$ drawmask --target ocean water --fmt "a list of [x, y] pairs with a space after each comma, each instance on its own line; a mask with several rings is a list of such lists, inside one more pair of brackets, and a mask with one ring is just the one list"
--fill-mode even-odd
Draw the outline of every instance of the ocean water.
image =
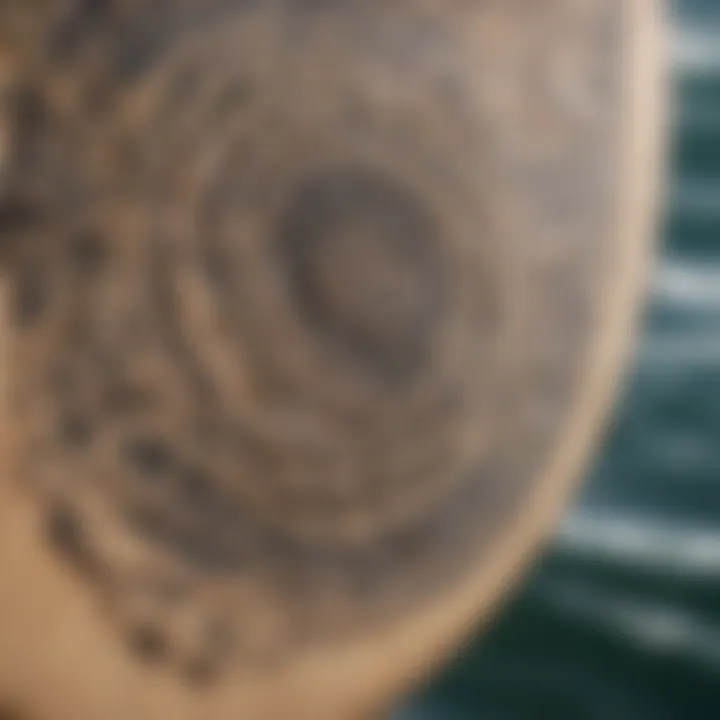
[[652, 287], [652, 295], [624, 399], [618, 404], [613, 423], [576, 504], [569, 511], [552, 544], [492, 626], [440, 678], [396, 714], [399, 720], [720, 720], [720, 0], [685, 0], [672, 4], [674, 26], [671, 46], [678, 107], [672, 152], [672, 181]]

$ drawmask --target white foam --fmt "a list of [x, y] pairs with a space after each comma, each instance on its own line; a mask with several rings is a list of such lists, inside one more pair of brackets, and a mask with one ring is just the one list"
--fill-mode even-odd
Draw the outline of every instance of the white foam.
[[670, 46], [670, 57], [674, 67], [682, 72], [695, 74], [720, 73], [720, 26], [687, 26], [676, 28], [672, 36]]
[[666, 261], [659, 264], [655, 271], [652, 282], [652, 291], [658, 299], [671, 302], [678, 305], [689, 306], [694, 310], [720, 311], [720, 262], [701, 263], [697, 262]]
[[544, 581], [536, 592], [538, 598], [562, 613], [620, 636], [640, 649], [658, 654], [672, 655], [699, 662], [716, 670], [720, 668], [720, 626], [677, 607], [635, 597], [625, 592], [621, 593], [600, 589], [588, 583], [573, 581]]
[[570, 515], [562, 525], [556, 538], [556, 546], [559, 551], [589, 559], [594, 558], [621, 565], [659, 570], [685, 576], [690, 575], [714, 578], [720, 577], [720, 530], [677, 522], [673, 522], [636, 515], [621, 514], [608, 510], [578, 510]]

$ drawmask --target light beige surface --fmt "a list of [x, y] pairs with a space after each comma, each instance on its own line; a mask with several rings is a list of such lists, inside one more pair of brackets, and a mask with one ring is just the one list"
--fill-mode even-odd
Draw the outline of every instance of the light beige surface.
[[[589, 368], [561, 449], [543, 471], [542, 480], [493, 549], [491, 559], [461, 585], [450, 589], [441, 600], [390, 627], [347, 644], [310, 651], [276, 675], [251, 675], [199, 693], [178, 685], [173, 676], [149, 671], [119, 651], [113, 629], [104, 622], [93, 596], [41, 545], [33, 505], [11, 484], [13, 448], [12, 419], [7, 410], [4, 415], [5, 475], [0, 491], [0, 708], [5, 697], [9, 707], [17, 707], [28, 720], [151, 720], [169, 717], [178, 720], [245, 718], [249, 720], [336, 720], [363, 717], [382, 707], [440, 663], [481, 617], [490, 618], [496, 604], [558, 518], [606, 416], [620, 368], [632, 346], [638, 304], [649, 262], [652, 219], [659, 193], [657, 179], [661, 177], [660, 150], [663, 135], [662, 44], [657, 4], [651, 0], [627, 1], [628, 26], [635, 35], [626, 48], [625, 124], [618, 179], [623, 206], [617, 227], [621, 257], [609, 288], [593, 362]], [[2, 352], [13, 352], [5, 341]]]

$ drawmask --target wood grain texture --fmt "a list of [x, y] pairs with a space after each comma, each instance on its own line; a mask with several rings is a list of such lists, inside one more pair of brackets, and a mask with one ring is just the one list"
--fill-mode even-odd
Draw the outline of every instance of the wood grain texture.
[[0, 197], [4, 281], [5, 459], [0, 508], [0, 697], [37, 720], [143, 718], [353, 718], [377, 708], [440, 660], [488, 609], [559, 510], [606, 412], [639, 301], [659, 166], [662, 109], [659, 10], [651, 0], [372, 1], [224, 0], [19, 2], [0, 5], [0, 50], [11, 60], [13, 103], [0, 127], [8, 138]]

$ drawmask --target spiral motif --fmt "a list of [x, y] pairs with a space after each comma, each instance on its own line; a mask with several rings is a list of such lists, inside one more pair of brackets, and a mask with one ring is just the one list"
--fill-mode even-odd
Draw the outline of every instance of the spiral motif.
[[[78, 150], [89, 197], [55, 212], [53, 241], [30, 243], [22, 251], [13, 293], [18, 339], [15, 409], [23, 433], [22, 476], [42, 503], [48, 535], [104, 592], [111, 615], [141, 655], [180, 663], [187, 676], [200, 681], [243, 659], [272, 658], [294, 644], [328, 641], [406, 613], [481, 560], [486, 543], [508, 522], [562, 428], [595, 323], [609, 182], [614, 119], [594, 112], [592, 122], [556, 90], [537, 85], [563, 57], [528, 43], [526, 75], [516, 73], [488, 49], [511, 94], [533, 93], [531, 131], [496, 97], [494, 72], [474, 73], [483, 51], [444, 24], [437, 10], [381, 11], [371, 3], [339, 3], [334, 10], [272, 9], [260, 2], [207, 21], [149, 57], [126, 84], [112, 121], [87, 122], [87, 134], [103, 151]], [[573, 87], [612, 94], [615, 78], [598, 76], [617, 37], [616, 3], [577, 3]], [[565, 142], [553, 146], [552, 135], [561, 128]], [[496, 31], [488, 8], [487, 39]]]

